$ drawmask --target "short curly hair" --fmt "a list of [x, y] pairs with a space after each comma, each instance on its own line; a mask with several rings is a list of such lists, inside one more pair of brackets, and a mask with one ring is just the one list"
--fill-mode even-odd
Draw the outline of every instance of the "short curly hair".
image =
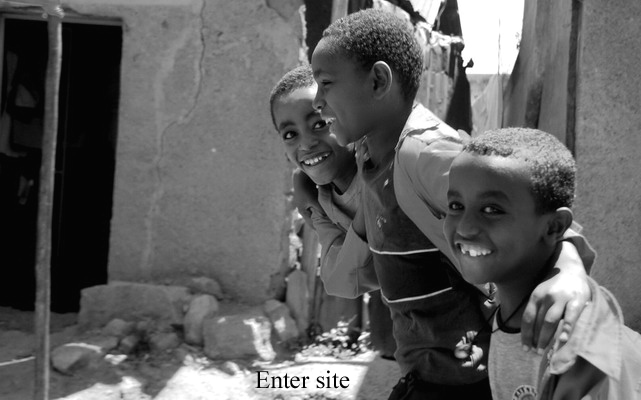
[[273, 111], [274, 102], [281, 97], [289, 94], [298, 89], [311, 87], [316, 85], [310, 65], [306, 64], [295, 68], [286, 73], [276, 84], [271, 91], [269, 100], [271, 117], [274, 125], [277, 129]]
[[530, 187], [535, 201], [537, 212], [542, 213], [550, 212], [562, 207], [571, 207], [575, 196], [576, 163], [570, 151], [554, 136], [541, 130], [526, 128], [505, 128], [486, 132], [467, 143], [463, 148], [464, 152], [482, 155], [491, 155], [521, 160], [526, 164], [530, 172]]
[[378, 9], [366, 9], [348, 15], [335, 21], [323, 32], [322, 37], [334, 51], [356, 60], [364, 69], [369, 70], [376, 61], [385, 61], [398, 76], [402, 91], [406, 99], [413, 100], [418, 90], [423, 69], [423, 50], [414, 36], [411, 26], [405, 21], [391, 13]]

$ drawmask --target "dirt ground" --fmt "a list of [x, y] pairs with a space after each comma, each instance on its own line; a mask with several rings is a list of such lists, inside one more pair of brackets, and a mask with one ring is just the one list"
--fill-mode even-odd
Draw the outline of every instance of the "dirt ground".
[[[49, 399], [98, 400], [146, 400], [150, 399], [167, 400], [307, 400], [315, 399], [366, 400], [386, 399], [391, 389], [401, 375], [396, 362], [383, 359], [369, 349], [356, 354], [339, 354], [338, 356], [308, 348], [292, 352], [281, 352], [275, 361], [269, 363], [243, 360], [224, 361], [207, 359], [199, 348], [183, 345], [178, 348], [161, 354], [140, 352], [134, 355], [109, 354], [101, 362], [90, 365], [69, 376], [51, 370]], [[33, 314], [0, 307], [0, 400], [28, 400], [33, 398], [34, 356]], [[51, 314], [51, 347], [81, 339], [81, 334], [76, 331], [76, 314]]]

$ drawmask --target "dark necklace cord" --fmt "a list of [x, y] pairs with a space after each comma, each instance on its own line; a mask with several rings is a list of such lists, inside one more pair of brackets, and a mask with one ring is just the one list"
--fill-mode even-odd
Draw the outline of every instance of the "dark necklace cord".
[[[467, 360], [463, 364], [464, 367], [475, 367], [480, 368], [483, 358], [483, 350], [476, 344], [480, 333], [489, 331], [491, 335], [500, 329], [508, 333], [519, 333], [520, 329], [510, 332], [503, 325], [513, 318], [516, 314], [526, 303], [529, 298], [527, 294], [513, 312], [503, 322], [498, 313], [500, 309], [500, 304], [496, 307], [488, 318], [485, 325], [478, 331], [469, 331], [464, 334], [461, 341], [456, 344], [454, 352], [456, 358]], [[492, 329], [493, 325], [492, 320], [496, 315], [498, 328]]]
[[[493, 327], [492, 319], [496, 313], [497, 319], [497, 329], [490, 328], [491, 334], [499, 330], [504, 332], [513, 334], [516, 333], [520, 333], [520, 328], [511, 328], [507, 327], [507, 323], [515, 316], [520, 309], [526, 305], [531, 295], [532, 291], [536, 285], [534, 285], [527, 295], [525, 295], [518, 305], [505, 320], [502, 319], [499, 311], [501, 306], [497, 304], [497, 308], [492, 313], [487, 322], [490, 327]], [[537, 284], [543, 281], [549, 270], [553, 264], [553, 260], [557, 258], [560, 251], [560, 246], [556, 251], [555, 256], [552, 256], [547, 262], [547, 267], [540, 271], [536, 280]]]
[[[500, 316], [500, 304], [492, 311], [485, 324], [479, 331], [469, 331], [464, 333], [462, 340], [457, 343], [455, 347], [455, 357], [466, 360], [463, 365], [465, 367], [475, 367], [480, 368], [483, 358], [483, 350], [477, 346], [477, 342], [481, 333], [489, 331], [490, 335], [500, 330], [509, 334], [520, 333], [520, 329], [506, 327], [506, 325], [528, 301], [531, 295], [531, 291], [524, 297], [518, 305], [504, 321]], [[494, 293], [493, 286], [490, 286], [489, 296], [486, 296], [490, 302], [494, 302]], [[545, 268], [540, 272], [539, 279], [535, 281], [539, 283], [549, 270]], [[498, 328], [493, 329], [493, 319], [496, 315]], [[554, 260], [552, 257], [548, 263]]]
[[501, 305], [499, 304], [493, 313], [488, 322], [489, 326], [492, 326], [492, 317], [496, 314], [497, 328], [495, 329], [491, 329], [491, 333], [495, 333], [496, 331], [500, 330], [507, 333], [520, 333], [520, 328], [511, 328], [507, 326], [507, 323], [517, 314], [520, 309], [526, 305], [530, 297], [530, 294], [527, 294], [521, 301], [508, 317], [504, 321], [500, 312]]

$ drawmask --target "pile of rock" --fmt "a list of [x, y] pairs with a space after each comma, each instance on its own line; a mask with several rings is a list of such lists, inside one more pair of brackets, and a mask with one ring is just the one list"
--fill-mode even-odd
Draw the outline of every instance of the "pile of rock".
[[81, 305], [78, 317], [78, 327], [81, 332], [86, 332], [86, 338], [80, 342], [63, 344], [52, 351], [52, 363], [55, 369], [63, 373], [70, 373], [110, 354], [128, 355], [143, 351], [159, 352], [172, 351], [183, 344], [200, 347], [209, 358], [223, 360], [248, 359], [273, 360], [276, 355], [276, 349], [298, 339], [300, 332], [289, 308], [285, 303], [272, 299], [259, 306], [239, 308], [235, 310], [225, 310], [224, 296], [219, 284], [213, 279], [201, 277], [188, 280], [183, 286], [150, 284], [127, 282], [116, 282], [87, 288], [82, 291]]

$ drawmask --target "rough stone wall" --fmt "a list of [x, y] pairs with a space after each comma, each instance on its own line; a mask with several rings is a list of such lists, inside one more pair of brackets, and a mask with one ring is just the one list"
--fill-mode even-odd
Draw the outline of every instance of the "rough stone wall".
[[641, 124], [641, 81], [638, 75], [638, 67], [641, 63], [641, 3], [637, 0], [623, 0], [614, 7], [606, 2], [584, 2], [580, 32], [576, 129], [576, 156], [578, 163], [577, 219], [586, 226], [588, 237], [599, 253], [593, 275], [599, 282], [611, 290], [622, 305], [627, 324], [637, 330], [641, 330], [641, 246], [639, 242], [641, 238], [641, 136], [638, 131]]
[[271, 122], [268, 106], [269, 91], [282, 74], [298, 64], [302, 35], [302, 25], [298, 10], [302, 0], [245, 0], [237, 2], [218, 0], [73, 0], [62, 4], [82, 16], [122, 19], [123, 41], [117, 157], [109, 264], [109, 280], [168, 282], [188, 276], [208, 276], [218, 280], [226, 292], [241, 300], [256, 302], [269, 298], [270, 276], [277, 273], [288, 254], [288, 246], [283, 243], [289, 185], [289, 168]]

